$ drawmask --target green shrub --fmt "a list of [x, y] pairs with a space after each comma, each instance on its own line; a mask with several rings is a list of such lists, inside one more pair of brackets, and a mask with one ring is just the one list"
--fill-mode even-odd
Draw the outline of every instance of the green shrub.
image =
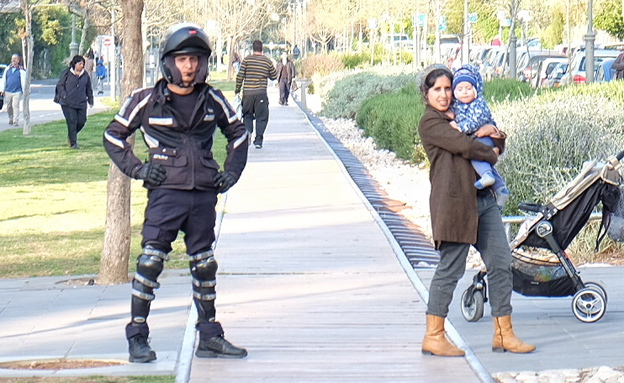
[[496, 167], [507, 182], [511, 195], [510, 202], [504, 210], [504, 214], [518, 214], [517, 202], [545, 202], [578, 174], [584, 162], [593, 159], [603, 160], [612, 155], [616, 154], [624, 148], [624, 130], [620, 122], [624, 120], [624, 89], [609, 83], [591, 86], [573, 86], [567, 87], [558, 92], [546, 92], [528, 100], [502, 103], [494, 106], [493, 112], [498, 125], [508, 134], [507, 149]]
[[370, 64], [370, 53], [354, 53], [348, 54], [341, 55], [341, 59], [343, 64], [345, 68], [350, 69], [360, 68]]
[[417, 131], [418, 127], [418, 121], [424, 110], [424, 105], [421, 101], [415, 82], [394, 93], [375, 96], [365, 100], [357, 114], [356, 124], [363, 129], [366, 136], [373, 137], [377, 146], [394, 152], [399, 158], [416, 163], [424, 162], [425, 158]]
[[520, 82], [510, 79], [495, 79], [484, 84], [483, 96], [488, 103], [498, 103], [507, 100], [512, 100], [524, 99], [533, 96], [535, 90], [530, 87], [529, 83], [525, 82]]
[[355, 118], [359, 108], [364, 101], [373, 96], [393, 92], [398, 90], [410, 83], [415, 83], [416, 79], [416, 73], [402, 73], [395, 75], [388, 75], [384, 76], [368, 72], [361, 72], [338, 80], [323, 100], [323, 107], [321, 114], [330, 118]]

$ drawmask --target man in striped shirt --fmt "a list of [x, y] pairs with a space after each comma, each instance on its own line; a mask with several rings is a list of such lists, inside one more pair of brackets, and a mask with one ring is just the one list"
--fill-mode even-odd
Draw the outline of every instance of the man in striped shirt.
[[236, 78], [236, 84], [235, 93], [238, 95], [243, 88], [242, 106], [243, 120], [245, 127], [251, 136], [253, 132], [254, 119], [256, 122], [256, 134], [254, 140], [254, 144], [257, 149], [261, 149], [263, 144], [263, 137], [267, 126], [269, 115], [269, 105], [267, 93], [267, 78], [273, 80], [277, 79], [277, 72], [270, 59], [263, 54], [263, 45], [261, 41], [257, 40], [252, 43], [253, 53], [245, 58], [242, 63]]

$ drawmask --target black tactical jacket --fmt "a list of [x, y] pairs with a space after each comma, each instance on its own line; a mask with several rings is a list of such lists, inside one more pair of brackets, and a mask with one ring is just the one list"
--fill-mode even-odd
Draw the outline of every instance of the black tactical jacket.
[[111, 159], [126, 176], [136, 178], [142, 163], [133, 152], [126, 139], [138, 129], [142, 132], [144, 141], [149, 149], [149, 161], [163, 166], [166, 172], [166, 179], [159, 187], [148, 183], [143, 184], [148, 189], [163, 188], [185, 190], [197, 189], [204, 190], [216, 189], [212, 179], [220, 169], [212, 154], [213, 135], [218, 126], [227, 139], [227, 156], [224, 166], [225, 170], [233, 174], [238, 180], [246, 164], [248, 149], [248, 134], [243, 124], [236, 116], [235, 112], [221, 92], [207, 84], [196, 85], [199, 95], [191, 118], [182, 118], [177, 111], [171, 108], [170, 95], [166, 81], [160, 80], [153, 88], [137, 89], [128, 98], [104, 133], [104, 146]]

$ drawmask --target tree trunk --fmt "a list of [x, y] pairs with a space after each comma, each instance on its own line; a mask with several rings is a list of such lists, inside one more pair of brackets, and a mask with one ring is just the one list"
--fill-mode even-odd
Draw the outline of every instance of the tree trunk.
[[34, 44], [32, 36], [32, 9], [28, 4], [28, 0], [20, 0], [20, 4], [25, 20], [25, 35], [22, 40], [25, 42], [23, 56], [26, 74], [25, 85], [25, 89], [23, 89], [23, 135], [27, 136], [31, 134], [29, 101], [30, 103], [30, 85], [32, 76], [33, 46]]
[[[106, 227], [98, 284], [107, 284], [124, 283], [128, 281], [128, 265], [130, 253], [131, 226], [130, 217], [130, 179], [123, 175], [115, 165], [111, 162], [109, 170]], [[141, 33], [141, 17], [143, 10], [143, 0], [127, 0], [120, 2], [124, 19], [123, 26], [123, 40], [121, 49], [124, 62], [122, 77], [122, 94], [129, 95], [132, 90], [141, 87], [143, 71], [143, 61]], [[134, 141], [134, 137], [128, 140]]]

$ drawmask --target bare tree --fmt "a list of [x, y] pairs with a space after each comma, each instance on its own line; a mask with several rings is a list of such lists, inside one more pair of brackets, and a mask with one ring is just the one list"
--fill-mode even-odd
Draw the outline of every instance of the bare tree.
[[[111, 162], [109, 168], [107, 195], [107, 215], [105, 235], [98, 283], [105, 284], [123, 283], [128, 281], [128, 266], [130, 251], [131, 230], [130, 215], [131, 210], [130, 203], [130, 179], [121, 173], [119, 169]], [[122, 78], [122, 94], [130, 94], [132, 90], [140, 87], [142, 83], [143, 69], [142, 39], [141, 28], [141, 18], [144, 6], [143, 0], [122, 0], [121, 5], [123, 18], [122, 39], [122, 56], [125, 63]]]
[[349, 20], [347, 8], [348, 4], [338, 0], [316, 0], [308, 5], [308, 25], [310, 33], [310, 38], [321, 45], [323, 53], [328, 51], [328, 45], [335, 36], [338, 31], [342, 31], [347, 24]]
[[[217, 29], [208, 33], [220, 37], [221, 41], [225, 43], [228, 56], [231, 60], [233, 53], [240, 42], [248, 38], [262, 29], [270, 20], [273, 13], [278, 13], [282, 10], [278, 5], [278, 0], [249, 0], [245, 1], [237, 0], [204, 0], [205, 8], [210, 16], [206, 18], [213, 21], [212, 25]], [[231, 78], [230, 63], [227, 63], [229, 76]], [[219, 54], [220, 50], [218, 45], [216, 50]]]
[[32, 34], [32, 16], [33, 8], [39, 4], [39, 1], [20, 0], [20, 7], [25, 19], [25, 29], [21, 34], [23, 49], [23, 54], [26, 70], [25, 89], [23, 89], [23, 135], [31, 135], [30, 114], [29, 104], [30, 102], [30, 85], [32, 77], [33, 61], [33, 54], [34, 40]]

